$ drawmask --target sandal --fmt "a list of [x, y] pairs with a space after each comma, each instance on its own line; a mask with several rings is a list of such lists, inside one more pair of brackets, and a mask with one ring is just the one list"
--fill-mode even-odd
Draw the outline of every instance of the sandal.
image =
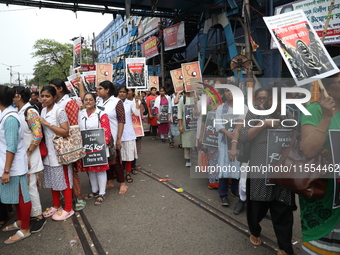
[[169, 143], [170, 148], [174, 148], [174, 143], [172, 142]]
[[258, 246], [262, 244], [262, 241], [260, 237], [255, 237], [254, 235], [250, 235], [250, 241], [253, 245]]
[[131, 172], [133, 175], [137, 175], [138, 173], [138, 171], [137, 170], [133, 168], [132, 170], [131, 168]]
[[24, 235], [22, 231], [18, 230], [16, 233], [17, 236], [19, 236], [19, 239], [15, 240], [12, 239], [12, 237], [10, 237], [5, 241], [3, 242], [6, 244], [11, 244], [21, 241], [21, 240], [26, 238], [32, 235], [30, 234], [32, 233], [30, 233], [26, 235]]
[[42, 213], [43, 217], [47, 218], [48, 217], [52, 216], [57, 213], [61, 211], [62, 211], [62, 207], [57, 208], [53, 207], [49, 207], [51, 208], [48, 208]]
[[128, 183], [132, 183], [133, 181], [133, 180], [130, 174], [127, 174], [125, 178], [127, 182]]
[[15, 222], [11, 225], [6, 226], [4, 229], [1, 230], [4, 232], [12, 231], [14, 230], [18, 230], [21, 228], [19, 227], [18, 226], [16, 222]]
[[97, 198], [99, 196], [99, 192], [95, 192], [95, 193], [86, 194], [84, 198], [85, 200], [89, 200], [95, 198]]
[[1, 230], [4, 226], [6, 222], [5, 221], [1, 221], [0, 224], [0, 228]]
[[95, 201], [94, 205], [97, 206], [101, 205], [104, 201], [105, 199], [104, 195], [99, 195]]
[[75, 209], [73, 210], [78, 211], [80, 211], [84, 209], [86, 205], [86, 201], [84, 200], [80, 200], [76, 199]]

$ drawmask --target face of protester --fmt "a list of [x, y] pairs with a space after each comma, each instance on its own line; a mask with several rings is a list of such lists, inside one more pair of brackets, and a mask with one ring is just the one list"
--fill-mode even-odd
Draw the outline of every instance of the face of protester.
[[159, 91], [161, 96], [164, 97], [165, 95], [165, 91], [166, 90], [162, 89]]
[[156, 95], [157, 89], [152, 89], [151, 91], [151, 95], [154, 96]]
[[94, 108], [96, 103], [92, 95], [87, 94], [86, 96], [85, 94], [84, 101], [84, 105], [86, 108], [87, 109], [92, 109]]
[[127, 94], [127, 98], [130, 100], [132, 100], [134, 96], [134, 94], [132, 90], [130, 89], [129, 89]]
[[331, 85], [327, 90], [328, 94], [331, 95], [335, 102], [336, 101], [340, 101], [340, 73], [338, 73], [333, 79]]
[[257, 95], [255, 99], [255, 105], [260, 106], [261, 106], [266, 102], [268, 101], [268, 92], [266, 91], [260, 91]]
[[13, 98], [13, 101], [15, 105], [18, 105], [18, 101], [19, 103], [21, 99], [21, 95], [20, 95], [16, 93]]
[[118, 94], [118, 98], [124, 101], [127, 97], [127, 93], [125, 89], [120, 89]]
[[108, 97], [109, 93], [109, 89], [105, 89], [101, 86], [99, 85], [96, 90], [97, 91], [97, 95], [100, 97], [104, 98]]
[[228, 102], [229, 101], [233, 101], [233, 96], [230, 90], [229, 89], [225, 89], [224, 91], [224, 95]]
[[53, 105], [56, 97], [54, 97], [47, 91], [43, 91], [41, 94], [41, 100], [43, 107], [47, 107]]
[[32, 93], [30, 98], [33, 102], [34, 101], [38, 102], [39, 100], [39, 99], [38, 95]]

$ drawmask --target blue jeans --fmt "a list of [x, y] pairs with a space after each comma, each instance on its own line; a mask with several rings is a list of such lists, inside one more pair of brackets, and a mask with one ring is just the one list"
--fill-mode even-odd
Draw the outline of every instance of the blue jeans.
[[[229, 178], [221, 178], [219, 179], [218, 190], [220, 197], [227, 197], [228, 195], [228, 184]], [[235, 194], [238, 194], [239, 182], [239, 180], [237, 179], [230, 179], [232, 180], [231, 187], [231, 192]]]

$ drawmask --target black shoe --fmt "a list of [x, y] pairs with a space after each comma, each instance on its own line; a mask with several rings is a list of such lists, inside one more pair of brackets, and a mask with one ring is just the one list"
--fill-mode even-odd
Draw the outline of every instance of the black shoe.
[[244, 210], [244, 208], [246, 201], [239, 200], [235, 206], [234, 209], [234, 214], [238, 215], [239, 214]]
[[239, 199], [240, 198], [238, 193], [232, 192], [231, 191], [231, 195]]
[[270, 211], [268, 211], [265, 216], [266, 219], [271, 220], [272, 219]]
[[40, 232], [43, 228], [46, 222], [46, 219], [43, 217], [42, 219], [36, 218], [30, 231], [31, 233], [35, 233]]
[[229, 206], [229, 202], [227, 197], [221, 197], [221, 204], [224, 206]]

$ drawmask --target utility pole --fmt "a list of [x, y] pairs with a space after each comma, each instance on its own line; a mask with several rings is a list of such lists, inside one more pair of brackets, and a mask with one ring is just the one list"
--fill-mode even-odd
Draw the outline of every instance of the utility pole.
[[11, 66], [13, 65], [7, 65], [2, 63], [2, 65], [4, 65], [8, 67], [10, 67], [6, 69], [10, 71], [10, 87], [12, 84], [12, 74], [13, 76], [12, 69], [13, 67], [17, 67], [21, 65], [17, 65]]
[[164, 48], [163, 31], [164, 26], [163, 24], [163, 20], [164, 19], [160, 18], [159, 28], [160, 38], [161, 54], [161, 66], [162, 82], [162, 87], [165, 87], [165, 78], [164, 61]]

